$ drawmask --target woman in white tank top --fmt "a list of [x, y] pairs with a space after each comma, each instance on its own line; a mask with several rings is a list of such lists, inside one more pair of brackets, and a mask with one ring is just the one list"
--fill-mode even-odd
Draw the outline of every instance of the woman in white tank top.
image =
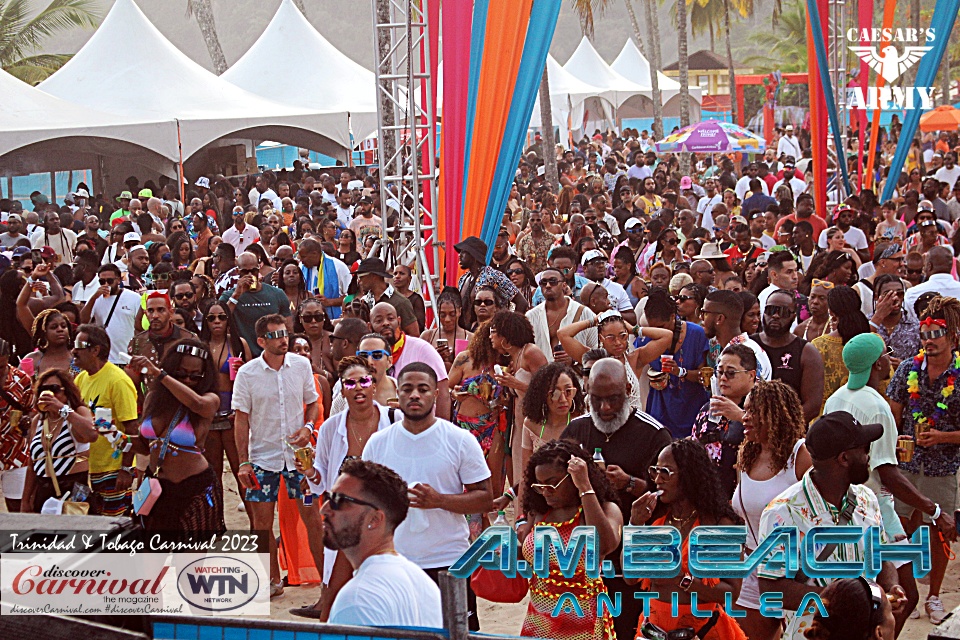
[[[738, 464], [738, 483], [732, 502], [734, 510], [745, 520], [747, 531], [746, 550], [751, 551], [756, 548], [761, 514], [769, 502], [801, 479], [812, 464], [803, 439], [806, 427], [799, 397], [793, 389], [780, 381], [758, 381], [744, 403], [744, 441], [740, 448]], [[771, 640], [780, 636], [780, 623], [779, 619], [760, 617], [758, 576], [755, 572], [743, 580], [737, 604], [747, 611], [747, 617], [741, 620], [741, 627], [751, 640]]]

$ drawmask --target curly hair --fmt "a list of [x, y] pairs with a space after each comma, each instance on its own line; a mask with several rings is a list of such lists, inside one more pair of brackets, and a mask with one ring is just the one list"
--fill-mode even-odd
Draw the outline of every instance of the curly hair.
[[560, 376], [565, 374], [570, 378], [576, 391], [570, 413], [570, 417], [576, 417], [582, 414], [585, 406], [584, 395], [579, 383], [579, 377], [568, 365], [557, 362], [553, 362], [539, 369], [533, 376], [523, 400], [522, 408], [524, 416], [534, 422], [539, 423], [547, 419], [547, 401], [550, 394], [557, 384]]
[[[793, 388], [778, 380], [766, 381], [758, 380], [749, 395], [754, 424], [767, 427], [768, 431], [767, 439], [772, 451], [772, 466], [778, 472], [786, 467], [796, 442], [805, 436], [806, 424], [799, 396]], [[738, 456], [738, 468], [744, 472], [748, 471], [758, 459], [762, 450], [762, 444], [745, 439], [741, 445]]]
[[39, 388], [45, 384], [48, 379], [55, 377], [61, 381], [61, 385], [67, 398], [67, 403], [70, 407], [75, 409], [84, 405], [80, 392], [74, 381], [73, 375], [66, 371], [58, 369], [48, 369], [39, 374], [34, 384], [34, 399], [36, 400], [39, 394]]
[[503, 310], [496, 313], [490, 321], [491, 328], [508, 343], [515, 347], [521, 347], [525, 345], [534, 343], [534, 335], [532, 325], [525, 315], [511, 311]]
[[928, 317], [944, 320], [947, 326], [948, 335], [952, 337], [952, 340], [955, 346], [960, 336], [960, 302], [956, 298], [941, 296], [937, 295], [927, 305], [920, 318], [921, 321]]
[[337, 370], [338, 378], [342, 378], [348, 370], [354, 367], [359, 367], [367, 371], [370, 376], [375, 376], [376, 372], [372, 365], [370, 365], [367, 359], [362, 357], [353, 355], [354, 356], [347, 356], [341, 359]]
[[735, 524], [742, 524], [743, 520], [734, 512], [730, 502], [722, 493], [717, 465], [712, 464], [704, 446], [699, 442], [688, 437], [676, 440], [668, 445], [677, 464], [680, 487], [683, 494], [696, 510], [703, 523], [703, 516], [718, 522], [722, 519], [728, 519]]
[[48, 345], [46, 336], [48, 327], [50, 323], [58, 319], [63, 319], [67, 322], [68, 330], [68, 340], [72, 341], [74, 335], [72, 327], [68, 319], [58, 309], [48, 309], [41, 311], [35, 318], [31, 330], [32, 345], [38, 350], [44, 353]]
[[585, 461], [587, 465], [589, 479], [600, 503], [617, 501], [617, 496], [608, 481], [606, 475], [578, 443], [566, 440], [556, 440], [544, 444], [532, 454], [524, 471], [523, 506], [524, 514], [544, 514], [548, 512], [549, 508], [543, 496], [532, 489], [531, 485], [537, 482], [535, 471], [536, 467], [547, 464], [556, 464], [565, 470], [571, 458], [577, 457]]
[[869, 588], [860, 578], [838, 580], [831, 583], [825, 588], [821, 595], [829, 617], [823, 618], [817, 612], [811, 625], [804, 633], [807, 640], [828, 640], [832, 638], [864, 638], [872, 635], [875, 628], [871, 628], [871, 620], [872, 600]]
[[481, 369], [492, 366], [500, 361], [500, 355], [493, 348], [490, 338], [490, 327], [492, 320], [480, 325], [474, 333], [470, 340], [467, 350], [467, 352], [475, 368]]

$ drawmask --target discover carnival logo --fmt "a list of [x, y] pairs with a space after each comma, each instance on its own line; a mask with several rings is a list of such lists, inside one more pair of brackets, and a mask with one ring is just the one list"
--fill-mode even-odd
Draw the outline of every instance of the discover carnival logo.
[[[896, 29], [861, 29], [851, 28], [845, 34], [848, 41], [857, 45], [847, 47], [887, 82], [883, 87], [870, 86], [865, 91], [859, 86], [847, 86], [847, 103], [851, 108], [872, 109], [909, 109], [920, 108], [925, 110], [933, 108], [932, 87], [889, 86], [922, 59], [934, 47], [926, 45], [936, 39], [935, 29], [900, 28]], [[901, 45], [902, 53], [894, 43]], [[915, 99], [919, 95], [919, 106]]]

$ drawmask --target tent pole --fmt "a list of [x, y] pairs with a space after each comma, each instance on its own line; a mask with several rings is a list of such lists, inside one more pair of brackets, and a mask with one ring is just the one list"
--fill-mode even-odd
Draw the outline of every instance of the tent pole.
[[179, 156], [178, 170], [179, 186], [178, 190], [180, 195], [181, 201], [182, 202], [184, 198], [184, 180], [183, 159], [181, 135], [180, 124], [179, 119], [175, 119], [177, 127], [178, 148]]

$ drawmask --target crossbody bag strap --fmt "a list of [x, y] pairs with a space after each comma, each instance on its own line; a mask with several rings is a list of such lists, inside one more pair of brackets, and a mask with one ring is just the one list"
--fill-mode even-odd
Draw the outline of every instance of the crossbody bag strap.
[[737, 483], [740, 490], [738, 493], [739, 501], [741, 509], [744, 514], [744, 519], [748, 526], [753, 537], [753, 539], [758, 541], [757, 533], [754, 531], [749, 519], [746, 515], [746, 511], [743, 500], [742, 470], [737, 469]]
[[156, 476], [159, 476], [160, 470], [167, 453], [174, 428], [179, 422], [184, 413], [182, 405], [175, 413], [164, 435], [161, 439], [161, 445], [156, 468]]
[[119, 290], [111, 308], [105, 321], [104, 326], [104, 330], [106, 330], [111, 320], [118, 302], [123, 290]]

